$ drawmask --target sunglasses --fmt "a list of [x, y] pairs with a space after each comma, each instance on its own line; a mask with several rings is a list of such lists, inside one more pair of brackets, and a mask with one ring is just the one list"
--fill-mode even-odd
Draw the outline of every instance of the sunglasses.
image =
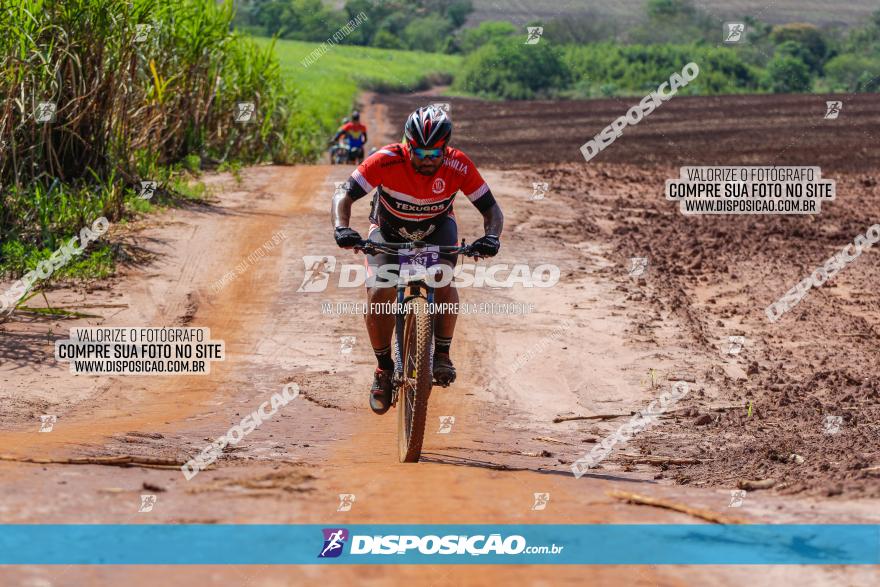
[[432, 159], [441, 157], [443, 153], [444, 148], [427, 149], [417, 148], [413, 148], [412, 150], [415, 157], [421, 159], [431, 158]]

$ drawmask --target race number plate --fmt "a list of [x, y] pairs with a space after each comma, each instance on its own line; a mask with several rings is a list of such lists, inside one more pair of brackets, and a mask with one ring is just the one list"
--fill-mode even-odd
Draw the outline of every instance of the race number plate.
[[434, 273], [431, 268], [439, 264], [439, 248], [435, 246], [429, 246], [422, 249], [414, 250], [404, 250], [399, 252], [400, 266], [400, 277], [405, 282], [421, 279], [424, 280], [429, 272]]

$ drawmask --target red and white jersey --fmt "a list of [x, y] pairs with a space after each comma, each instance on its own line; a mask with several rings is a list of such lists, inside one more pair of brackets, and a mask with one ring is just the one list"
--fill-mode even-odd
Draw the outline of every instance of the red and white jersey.
[[352, 174], [349, 182], [348, 195], [355, 200], [376, 189], [370, 219], [388, 234], [396, 234], [405, 238], [420, 239], [434, 231], [441, 220], [453, 214], [453, 204], [459, 190], [482, 212], [494, 205], [495, 200], [473, 162], [462, 151], [447, 147], [442, 166], [434, 175], [428, 176], [417, 173], [410, 163], [408, 154], [402, 144], [396, 143], [382, 148], [362, 162]]

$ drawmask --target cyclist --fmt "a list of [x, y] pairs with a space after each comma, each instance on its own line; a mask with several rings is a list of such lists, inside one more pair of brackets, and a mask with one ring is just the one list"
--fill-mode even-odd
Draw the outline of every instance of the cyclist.
[[338, 141], [341, 136], [345, 136], [347, 140], [349, 147], [354, 155], [355, 161], [359, 163], [364, 160], [364, 146], [367, 140], [367, 127], [360, 123], [360, 115], [358, 110], [352, 111], [351, 121], [345, 120], [343, 125], [339, 129], [331, 142], [334, 143]]
[[[462, 152], [449, 146], [452, 129], [452, 122], [441, 108], [430, 106], [420, 108], [411, 114], [405, 123], [403, 142], [386, 145], [362, 162], [348, 179], [346, 192], [334, 195], [331, 213], [337, 246], [348, 249], [361, 241], [361, 236], [350, 227], [351, 207], [353, 203], [374, 190], [368, 239], [378, 243], [396, 243], [419, 240], [436, 245], [456, 245], [458, 241], [457, 227], [453, 211], [454, 198], [460, 190], [483, 215], [485, 235], [473, 242], [472, 246], [479, 256], [492, 257], [499, 251], [503, 219], [501, 210], [473, 162]], [[368, 268], [367, 293], [370, 311], [365, 316], [367, 330], [378, 363], [370, 394], [370, 407], [376, 414], [384, 414], [390, 407], [394, 364], [390, 347], [395, 322], [392, 313], [372, 313], [373, 305], [394, 301], [394, 284], [377, 277], [376, 268], [382, 265], [397, 264], [397, 259], [389, 254], [367, 255], [366, 263]], [[449, 354], [457, 316], [452, 312], [436, 316], [433, 365], [433, 377], [441, 384], [451, 384], [457, 376]], [[457, 304], [458, 291], [451, 284], [435, 290], [435, 302]], [[441, 262], [454, 268], [458, 255], [440, 254]]]

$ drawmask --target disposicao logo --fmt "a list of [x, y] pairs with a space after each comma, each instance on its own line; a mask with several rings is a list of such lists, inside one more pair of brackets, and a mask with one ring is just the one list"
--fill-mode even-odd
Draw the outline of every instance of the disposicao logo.
[[414, 535], [406, 534], [372, 535], [350, 534], [346, 528], [328, 528], [322, 530], [324, 539], [323, 547], [317, 558], [337, 558], [343, 553], [348, 542], [348, 554], [352, 556], [363, 555], [405, 556], [420, 555], [443, 555], [472, 556], [495, 555], [559, 555], [563, 550], [565, 545], [528, 545], [524, 535], [510, 535], [504, 536], [498, 533], [471, 535]]
[[344, 545], [349, 537], [349, 533], [347, 529], [341, 528], [326, 528], [322, 530], [324, 538], [323, 547], [317, 558], [334, 558], [338, 557], [342, 554]]

